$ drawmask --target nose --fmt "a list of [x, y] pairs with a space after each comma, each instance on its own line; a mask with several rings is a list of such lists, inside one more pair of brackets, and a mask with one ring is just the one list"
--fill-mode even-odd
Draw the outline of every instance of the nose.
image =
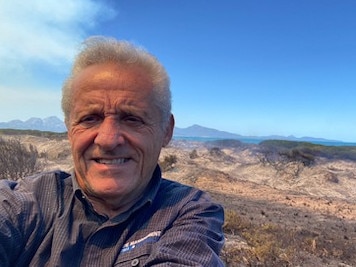
[[100, 126], [98, 129], [98, 132], [95, 138], [94, 143], [99, 146], [103, 149], [109, 151], [115, 149], [116, 147], [125, 143], [123, 132], [120, 126], [120, 123], [114, 118], [109, 117], [105, 117]]

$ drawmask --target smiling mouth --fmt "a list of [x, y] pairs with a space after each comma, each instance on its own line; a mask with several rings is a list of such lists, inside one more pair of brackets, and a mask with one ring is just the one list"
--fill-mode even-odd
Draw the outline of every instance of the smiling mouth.
[[127, 162], [131, 159], [127, 158], [121, 158], [117, 159], [95, 159], [95, 163], [96, 162], [101, 164], [112, 165], [122, 164]]

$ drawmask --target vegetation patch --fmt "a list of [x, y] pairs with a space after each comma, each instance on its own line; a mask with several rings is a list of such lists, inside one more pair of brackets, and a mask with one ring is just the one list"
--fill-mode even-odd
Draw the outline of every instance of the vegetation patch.
[[159, 164], [163, 172], [165, 172], [173, 169], [177, 160], [177, 156], [175, 155], [167, 155], [169, 156], [165, 156], [163, 160], [159, 162]]
[[6, 140], [0, 137], [0, 179], [8, 179], [17, 180], [34, 173], [40, 170], [42, 168], [38, 162], [39, 155], [36, 148], [32, 145], [26, 146], [20, 143], [20, 141], [13, 139]]
[[236, 211], [229, 209], [225, 209], [225, 223], [223, 228], [226, 235], [242, 238], [247, 243], [248, 247], [243, 247], [232, 244], [228, 244], [223, 248], [222, 257], [227, 266], [296, 266], [295, 264], [301, 264], [308, 254], [312, 257], [338, 259], [340, 262], [355, 261], [354, 248], [354, 243], [346, 237], [342, 238], [332, 236], [327, 229], [321, 233], [317, 233], [303, 229], [292, 229], [273, 223], [253, 223], [245, 217], [239, 215]]
[[356, 160], [356, 146], [327, 146], [309, 143], [307, 142], [300, 142], [280, 140], [266, 140], [259, 144], [260, 151], [266, 154], [275, 155], [285, 156], [293, 160], [299, 161], [303, 161], [307, 165], [312, 164], [316, 156], [317, 157], [321, 157], [329, 159], [352, 160]]
[[28, 130], [10, 129], [0, 129], [0, 135], [9, 135], [13, 136], [24, 135], [29, 135], [34, 136], [47, 138], [51, 139], [62, 140], [67, 138], [67, 132], [60, 133], [47, 131], [32, 130]]

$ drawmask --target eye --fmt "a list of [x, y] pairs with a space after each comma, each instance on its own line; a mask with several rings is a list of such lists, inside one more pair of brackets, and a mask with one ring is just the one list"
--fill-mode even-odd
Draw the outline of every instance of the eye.
[[102, 117], [98, 115], [92, 114], [91, 115], [87, 115], [82, 117], [78, 123], [84, 127], [90, 127], [95, 125], [101, 122], [102, 121]]
[[122, 121], [129, 125], [134, 126], [140, 126], [144, 124], [144, 122], [142, 118], [138, 116], [130, 114], [126, 114], [122, 119]]

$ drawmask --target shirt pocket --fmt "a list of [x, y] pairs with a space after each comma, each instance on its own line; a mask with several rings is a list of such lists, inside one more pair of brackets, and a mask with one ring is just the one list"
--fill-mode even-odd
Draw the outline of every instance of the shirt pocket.
[[143, 245], [131, 248], [129, 251], [124, 252], [120, 253], [120, 254], [114, 264], [114, 266], [126, 267], [131, 266], [137, 267], [144, 266], [151, 252], [152, 248], [152, 244], [148, 243]]

